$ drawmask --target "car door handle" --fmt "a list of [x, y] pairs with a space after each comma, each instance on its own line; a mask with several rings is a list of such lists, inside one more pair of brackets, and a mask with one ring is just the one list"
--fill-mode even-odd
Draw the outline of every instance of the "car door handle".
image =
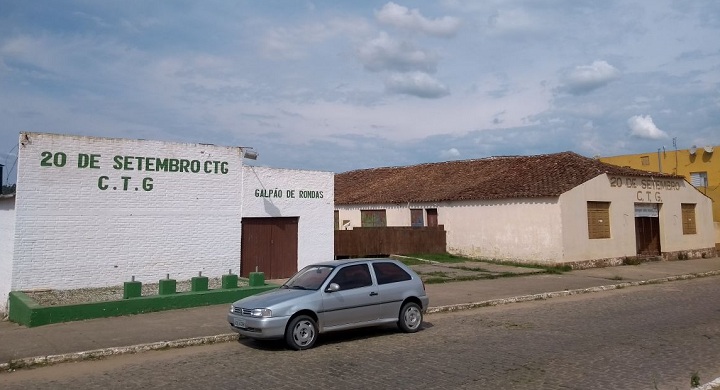
[[373, 296], [375, 296], [380, 295], [376, 292], [372, 292], [368, 295]]

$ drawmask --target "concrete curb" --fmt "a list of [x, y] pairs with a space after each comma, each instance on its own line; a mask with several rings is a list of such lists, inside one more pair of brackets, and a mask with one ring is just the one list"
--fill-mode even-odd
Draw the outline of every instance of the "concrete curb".
[[30, 368], [61, 363], [100, 359], [105, 357], [117, 355], [131, 354], [150, 351], [220, 343], [238, 340], [238, 333], [229, 333], [212, 336], [207, 336], [169, 341], [165, 341], [134, 345], [130, 346], [105, 348], [81, 352], [53, 355], [14, 359], [7, 363], [0, 364], [0, 371], [12, 371], [19, 369]]
[[[6, 363], [0, 363], [0, 372], [13, 371], [17, 369], [22, 369], [68, 362], [98, 359], [110, 356], [136, 353], [150, 351], [220, 343], [239, 340], [239, 336], [236, 332], [212, 336], [208, 336], [119, 347], [105, 348], [81, 352], [53, 355], [14, 359]], [[524, 302], [591, 293], [644, 285], [657, 284], [680, 280], [687, 280], [704, 277], [720, 275], [720, 270], [706, 272], [680, 275], [634, 282], [627, 282], [588, 288], [535, 294], [469, 303], [431, 307], [425, 312], [429, 314], [451, 312], [514, 303]], [[707, 385], [717, 386], [714, 381]]]
[[535, 294], [468, 303], [433, 307], [429, 307], [426, 313], [431, 314], [436, 313], [449, 312], [514, 303], [542, 300], [553, 298], [605, 291], [643, 285], [656, 284], [680, 280], [686, 280], [704, 277], [720, 275], [720, 270], [715, 270], [701, 273], [697, 273], [653, 279], [643, 281], [619, 283], [617, 284], [600, 286], [582, 289], [567, 290]]
[[716, 379], [710, 382], [700, 386], [692, 388], [692, 390], [710, 390], [718, 388], [720, 388], [720, 378], [716, 378]]

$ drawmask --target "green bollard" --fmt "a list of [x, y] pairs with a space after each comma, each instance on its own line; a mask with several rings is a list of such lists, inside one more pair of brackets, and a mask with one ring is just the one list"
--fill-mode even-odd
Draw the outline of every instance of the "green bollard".
[[257, 287], [265, 285], [264, 280], [264, 273], [262, 272], [251, 272], [249, 275], [249, 286], [252, 287]]
[[233, 289], [238, 287], [238, 275], [229, 273], [231, 274], [223, 275], [222, 274], [221, 285], [224, 290], [225, 289]]
[[159, 281], [159, 295], [171, 295], [176, 293], [176, 280], [174, 279], [170, 279], [168, 274], [166, 278]]
[[200, 274], [196, 277], [191, 278], [191, 291], [195, 292], [204, 291], [208, 291], [209, 280], [208, 277], [203, 277], [201, 273], [201, 272], [198, 273]]
[[142, 287], [142, 283], [139, 281], [135, 281], [135, 276], [132, 276], [131, 282], [124, 282], [123, 299], [135, 298], [141, 296]]

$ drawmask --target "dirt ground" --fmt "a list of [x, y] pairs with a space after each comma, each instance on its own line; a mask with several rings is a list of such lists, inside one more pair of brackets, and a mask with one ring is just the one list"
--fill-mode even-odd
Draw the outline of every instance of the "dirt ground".
[[456, 280], [479, 279], [513, 275], [521, 275], [539, 273], [545, 272], [541, 269], [518, 267], [482, 262], [466, 262], [462, 263], [431, 263], [411, 266], [412, 269], [419, 274], [422, 279], [426, 281], [430, 280], [435, 281], [448, 280], [446, 281]]

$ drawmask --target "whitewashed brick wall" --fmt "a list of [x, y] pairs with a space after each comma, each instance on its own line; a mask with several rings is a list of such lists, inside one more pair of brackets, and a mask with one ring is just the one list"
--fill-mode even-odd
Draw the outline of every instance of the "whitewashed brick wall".
[[334, 256], [334, 173], [330, 172], [305, 171], [251, 166], [245, 165], [243, 169], [244, 194], [242, 216], [247, 217], [298, 217], [298, 268], [320, 261], [332, 260]]
[[[197, 144], [183, 144], [154, 141], [99, 138], [23, 132], [20, 136], [16, 207], [16, 232], [11, 290], [46, 288], [62, 289], [117, 285], [134, 277], [144, 283], [155, 282], [167, 275], [180, 280], [201, 274], [211, 277], [239, 269], [241, 228], [242, 158], [240, 148]], [[187, 170], [196, 172], [139, 171], [138, 159], [128, 158], [129, 165], [125, 165], [125, 156], [188, 160]], [[81, 167], [90, 160], [80, 155], [95, 155], [93, 167]]]
[[0, 196], [0, 318], [7, 309], [7, 300], [10, 290], [12, 275], [13, 243], [14, 239], [15, 223], [15, 212], [14, 208], [15, 202], [13, 197], [7, 196]]

